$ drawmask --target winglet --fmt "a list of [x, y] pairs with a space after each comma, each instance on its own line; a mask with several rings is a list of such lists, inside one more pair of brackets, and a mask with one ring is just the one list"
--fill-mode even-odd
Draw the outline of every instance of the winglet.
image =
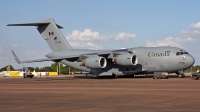
[[18, 64], [20, 63], [20, 60], [17, 56], [13, 50], [11, 50], [13, 55], [15, 59]]

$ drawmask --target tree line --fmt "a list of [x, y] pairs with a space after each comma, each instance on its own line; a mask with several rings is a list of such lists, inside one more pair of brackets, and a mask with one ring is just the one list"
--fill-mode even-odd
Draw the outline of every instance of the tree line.
[[194, 66], [193, 66], [183, 71], [187, 73], [191, 72], [195, 72], [196, 69], [200, 70], [200, 66], [198, 65]]
[[[82, 72], [79, 70], [75, 70], [77, 69], [67, 66], [66, 66], [58, 62], [54, 62], [56, 63], [51, 64], [51, 66], [46, 66], [41, 68], [37, 67], [33, 68], [35, 67], [31, 67], [31, 71], [35, 70], [37, 72], [58, 72], [60, 74], [67, 74], [72, 71], [77, 72]], [[22, 71], [22, 69], [14, 69], [12, 65], [10, 65], [10, 68], [8, 65], [0, 69], [0, 72], [4, 71], [8, 71], [8, 66], [10, 70], [11, 71]], [[198, 65], [194, 66], [193, 66], [185, 70], [184, 71], [184, 72], [189, 73], [189, 72], [193, 72], [197, 69], [199, 69], [200, 71], [200, 66]]]
[[[47, 66], [39, 68], [40, 67], [37, 67], [33, 68], [35, 67], [30, 67], [31, 71], [35, 71], [34, 70], [37, 72], [58, 72], [58, 74], [69, 74], [69, 72], [73, 71], [76, 72], [77, 71], [82, 72], [78, 70], [77, 70], [74, 68], [68, 66], [64, 66], [64, 65], [58, 62], [54, 62], [56, 63], [52, 63], [51, 66]], [[8, 68], [11, 69], [9, 71], [22, 71], [22, 69], [14, 69], [12, 65], [11, 64], [9, 68], [9, 65], [6, 66], [0, 69], [0, 72], [4, 71], [8, 71]]]

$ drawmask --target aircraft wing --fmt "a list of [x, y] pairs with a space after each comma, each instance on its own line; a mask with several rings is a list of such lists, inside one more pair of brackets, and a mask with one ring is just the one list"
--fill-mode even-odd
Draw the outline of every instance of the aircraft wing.
[[19, 64], [26, 63], [41, 62], [46, 61], [52, 61], [59, 62], [65, 59], [69, 61], [72, 60], [77, 59], [77, 55], [76, 57], [70, 56], [72, 57], [65, 57], [51, 58], [47, 58], [32, 60], [22, 61], [18, 61], [16, 60]]
[[121, 50], [114, 50], [106, 51], [102, 51], [94, 53], [83, 54], [81, 55], [76, 55], [64, 56], [52, 58], [46, 58], [33, 60], [21, 61], [20, 60], [17, 56], [13, 50], [11, 50], [14, 57], [17, 63], [21, 64], [24, 63], [30, 63], [37, 62], [50, 61], [59, 62], [63, 60], [72, 61], [78, 61], [78, 59], [82, 57], [95, 56], [105, 56], [109, 57], [109, 55], [113, 55], [113, 53], [118, 54], [123, 53], [121, 52], [125, 52], [128, 53], [128, 49], [121, 49], [123, 50], [119, 49]]

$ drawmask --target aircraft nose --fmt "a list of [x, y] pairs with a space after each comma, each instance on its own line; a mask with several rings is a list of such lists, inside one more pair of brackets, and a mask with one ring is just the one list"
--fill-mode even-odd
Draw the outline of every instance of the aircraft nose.
[[188, 58], [188, 62], [191, 67], [195, 62], [195, 61], [194, 57], [190, 55]]

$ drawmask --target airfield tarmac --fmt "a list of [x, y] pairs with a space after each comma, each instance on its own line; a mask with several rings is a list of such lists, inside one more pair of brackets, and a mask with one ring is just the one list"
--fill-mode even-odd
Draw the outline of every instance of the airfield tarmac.
[[172, 76], [167, 79], [159, 79], [155, 80], [150, 77], [123, 78], [109, 79], [97, 79], [90, 77], [77, 77], [73, 78], [64, 76], [62, 77], [50, 77], [46, 78], [44, 77], [40, 79], [36, 77], [31, 79], [15, 78], [10, 78], [6, 77], [0, 78], [0, 111], [3, 112], [17, 112], [21, 111], [30, 112], [62, 112], [60, 111], [68, 112], [126, 112], [165, 112], [173, 111], [176, 112], [200, 112], [200, 105], [200, 80], [193, 80], [188, 76], [185, 78], [179, 78], [176, 76]]

